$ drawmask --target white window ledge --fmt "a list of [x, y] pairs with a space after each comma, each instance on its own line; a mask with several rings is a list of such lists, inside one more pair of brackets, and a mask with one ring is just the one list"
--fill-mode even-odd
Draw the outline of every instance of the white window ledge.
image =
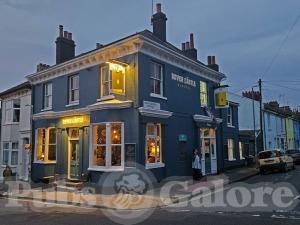
[[227, 124], [227, 126], [231, 128], [235, 128], [236, 127], [230, 124]]
[[113, 95], [106, 95], [108, 96], [103, 96], [99, 99], [96, 100], [99, 102], [109, 100], [115, 99], [115, 96]]
[[67, 107], [78, 106], [79, 105], [79, 101], [70, 103], [69, 104], [64, 107]]
[[50, 164], [48, 165], [54, 164], [52, 165], [56, 164], [56, 161], [44, 161], [46, 162], [40, 161], [36, 161], [32, 163], [37, 164], [43, 164], [47, 165]]
[[163, 163], [155, 163], [151, 164], [146, 164], [145, 167], [147, 169], [152, 169], [165, 167], [165, 164]]
[[155, 98], [164, 99], [162, 100], [167, 100], [167, 97], [164, 97], [164, 96], [153, 93], [151, 93], [150, 96]]
[[88, 172], [89, 171], [105, 172], [120, 172], [124, 171], [124, 170], [123, 166], [121, 169], [120, 167], [114, 168], [109, 168], [97, 167], [99, 168], [95, 167], [92, 167], [88, 168]]
[[[8, 165], [9, 167], [14, 169], [17, 168], [17, 165]], [[1, 165], [2, 168], [6, 168], [6, 165]]]
[[142, 107], [141, 107], [137, 109], [139, 110], [139, 111], [142, 116], [154, 117], [159, 118], [163, 118], [163, 119], [171, 117], [173, 114], [173, 112], [162, 110], [155, 110], [149, 109]]
[[48, 111], [52, 110], [52, 106], [51, 108], [45, 108], [41, 109], [42, 112], [47, 111]]

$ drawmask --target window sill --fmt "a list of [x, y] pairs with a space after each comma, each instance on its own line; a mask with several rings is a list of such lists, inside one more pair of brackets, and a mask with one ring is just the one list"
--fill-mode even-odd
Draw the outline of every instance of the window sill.
[[78, 106], [79, 105], [79, 101], [75, 102], [74, 102], [67, 104], [69, 105], [65, 105], [65, 107], [67, 107]]
[[227, 124], [227, 126], [231, 128], [235, 128], [236, 127], [230, 124]]
[[10, 122], [2, 124], [5, 126], [6, 125], [17, 125], [21, 123], [19, 122]]
[[227, 161], [232, 162], [232, 161], [236, 161], [236, 159], [227, 159]]
[[[17, 168], [17, 165], [13, 165], [12, 167], [12, 165], [8, 165], [9, 167], [14, 169]], [[6, 168], [6, 165], [1, 165], [2, 168]]]
[[162, 96], [157, 94], [151, 93], [150, 96], [151, 97], [157, 98], [165, 100], [167, 100], [167, 97]]
[[97, 99], [97, 103], [98, 102], [109, 100], [115, 99], [115, 96], [113, 95], [106, 95], [108, 96], [103, 96], [99, 99]]
[[120, 172], [124, 171], [124, 168], [123, 167], [111, 168], [103, 168], [105, 167], [101, 168], [100, 167], [98, 168], [94, 167], [90, 167], [89, 169], [88, 167], [88, 171], [104, 172]]
[[51, 162], [51, 161], [46, 162], [48, 161], [45, 162], [41, 161], [36, 161], [32, 163], [37, 164], [53, 165], [56, 164], [56, 161]]
[[42, 112], [47, 111], [48, 111], [52, 110], [52, 106], [51, 108], [47, 108], [41, 109]]
[[152, 164], [146, 164], [145, 167], [146, 169], [150, 169], [161, 168], [165, 167], [165, 164], [163, 163], [154, 163]]

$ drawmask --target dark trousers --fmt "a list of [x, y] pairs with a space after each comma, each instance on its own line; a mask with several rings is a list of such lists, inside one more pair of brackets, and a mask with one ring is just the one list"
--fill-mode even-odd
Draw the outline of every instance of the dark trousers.
[[201, 169], [193, 169], [193, 179], [196, 180], [200, 180], [202, 176], [202, 174]]

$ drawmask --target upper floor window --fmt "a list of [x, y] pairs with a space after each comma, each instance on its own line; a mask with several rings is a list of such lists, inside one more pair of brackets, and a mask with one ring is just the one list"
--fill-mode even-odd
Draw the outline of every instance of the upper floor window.
[[153, 62], [151, 62], [150, 66], [150, 70], [151, 88], [151, 93], [155, 95], [162, 96], [163, 96], [163, 66], [160, 64]]
[[207, 106], [208, 104], [208, 100], [207, 87], [207, 83], [203, 81], [200, 81], [200, 100], [201, 106]]
[[233, 126], [233, 106], [229, 105], [228, 110], [227, 117], [227, 121], [228, 125]]
[[14, 99], [14, 100], [6, 102], [5, 103], [4, 108], [5, 106], [5, 122], [8, 123], [13, 123], [11, 122], [18, 123], [20, 120], [20, 99]]
[[101, 97], [108, 96], [112, 94], [125, 94], [125, 67], [121, 65], [113, 63], [107, 63], [109, 64], [101, 68], [101, 93]]
[[69, 79], [69, 103], [78, 103], [79, 101], [79, 76], [77, 75], [73, 75], [75, 76], [70, 76]]
[[44, 109], [51, 109], [52, 107], [52, 83], [48, 83], [44, 84]]

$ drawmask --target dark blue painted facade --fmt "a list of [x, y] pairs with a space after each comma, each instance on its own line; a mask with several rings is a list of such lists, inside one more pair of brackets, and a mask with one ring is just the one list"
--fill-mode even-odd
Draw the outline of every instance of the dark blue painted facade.
[[[214, 128], [216, 132], [216, 150], [218, 171], [222, 171], [227, 168], [241, 164], [238, 154], [238, 127], [237, 106], [234, 111], [234, 128], [228, 128], [226, 121], [227, 115], [225, 110], [214, 109], [214, 90], [219, 84], [205, 79], [167, 63], [163, 62], [141, 53], [137, 53], [116, 60], [129, 64], [129, 70], [126, 76], [126, 95], [115, 95], [115, 99], [122, 101], [127, 100], [133, 101], [132, 107], [124, 109], [91, 110], [89, 114], [91, 124], [106, 122], [124, 122], [124, 143], [136, 143], [136, 162], [145, 165], [146, 157], [145, 149], [146, 123], [160, 123], [162, 127], [162, 160], [165, 166], [151, 170], [159, 180], [172, 176], [182, 176], [191, 175], [191, 159], [192, 149], [200, 147], [199, 128]], [[51, 80], [53, 87], [53, 104], [52, 111], [57, 112], [70, 111], [83, 108], [95, 104], [100, 97], [100, 80], [99, 76], [101, 65], [74, 73], [79, 75], [80, 99], [79, 105], [68, 107], [68, 78], [71, 74], [55, 78]], [[58, 135], [57, 144], [57, 159], [56, 164], [45, 164], [33, 163], [32, 170], [32, 176], [35, 180], [59, 174], [67, 174], [68, 150], [67, 129], [60, 126], [61, 117], [56, 119], [41, 119], [33, 121], [33, 137], [35, 137], [34, 131], [38, 128], [56, 127]], [[97, 182], [103, 172], [89, 171], [90, 127], [85, 125], [79, 129], [80, 142], [79, 147], [80, 174], [85, 175], [89, 174], [92, 182]], [[152, 60], [163, 65], [164, 75], [164, 99], [150, 96], [150, 64]], [[201, 80], [207, 82], [208, 96], [208, 107], [215, 117], [223, 119], [223, 123], [195, 122], [193, 116], [198, 115], [208, 116], [206, 111], [200, 104], [200, 89], [199, 84]], [[143, 106], [144, 101], [160, 103], [161, 110], [169, 111], [174, 114], [170, 117], [165, 119], [140, 115], [138, 108]], [[33, 114], [42, 113], [43, 105], [43, 84], [33, 85]], [[230, 162], [223, 160], [226, 156], [223, 148], [227, 143], [227, 138], [234, 138], [237, 162]], [[182, 87], [170, 77], [172, 73], [192, 79], [196, 82], [196, 87], [188, 86]], [[179, 141], [178, 137], [183, 134], [187, 136], [187, 142]], [[32, 140], [33, 146], [35, 146], [35, 140]]]

